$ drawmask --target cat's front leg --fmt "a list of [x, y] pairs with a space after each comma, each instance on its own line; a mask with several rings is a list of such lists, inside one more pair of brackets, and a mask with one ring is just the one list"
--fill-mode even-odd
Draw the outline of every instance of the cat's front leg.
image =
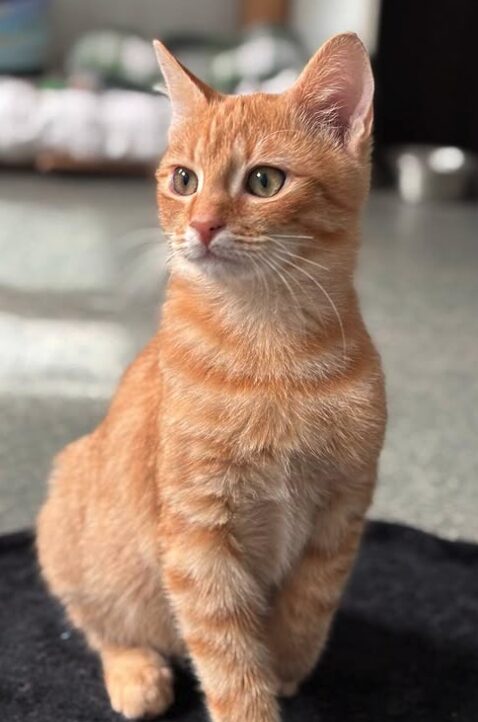
[[275, 695], [277, 687], [265, 641], [265, 605], [262, 592], [244, 564], [240, 547], [235, 538], [228, 517], [229, 513], [220, 498], [197, 493], [184, 483], [179, 497], [166, 499], [162, 509], [161, 527], [162, 563], [164, 578], [181, 632], [190, 654], [206, 697], [207, 706], [214, 722], [278, 722], [279, 716]]
[[342, 592], [352, 566], [358, 547], [364, 523], [362, 509], [352, 509], [341, 501], [334, 507], [318, 513], [314, 532], [301, 557], [277, 595], [270, 619], [268, 636], [274, 666], [279, 682], [278, 694], [288, 698], [296, 693], [300, 684], [313, 670], [324, 648], [333, 618], [339, 604]]

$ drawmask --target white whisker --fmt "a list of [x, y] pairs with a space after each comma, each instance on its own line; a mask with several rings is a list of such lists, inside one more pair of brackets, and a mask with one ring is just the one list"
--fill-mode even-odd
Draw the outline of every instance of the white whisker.
[[134, 249], [144, 245], [160, 243], [164, 241], [164, 236], [169, 235], [166, 233], [161, 231], [156, 227], [150, 227], [139, 229], [126, 233], [118, 238], [117, 243], [124, 246], [126, 250]]
[[339, 312], [335, 303], [330, 295], [318, 280], [304, 269], [287, 258], [276, 255], [276, 257], [281, 259], [284, 263], [287, 263], [310, 279], [319, 289], [327, 299], [330, 305], [333, 310], [338, 322], [342, 338], [343, 354], [344, 361], [346, 358], [347, 350], [344, 326]]
[[301, 255], [292, 252], [284, 246], [284, 244], [271, 237], [270, 240], [275, 241], [280, 247], [282, 252], [285, 253], [289, 256], [308, 263], [324, 271], [329, 271], [329, 268], [322, 265], [316, 262]]
[[294, 239], [307, 239], [309, 240], [314, 238], [315, 237], [311, 235], [289, 234], [271, 234], [271, 237], [275, 238]]
[[258, 270], [259, 274], [258, 276], [259, 280], [263, 282], [264, 287], [268, 301], [269, 303], [270, 294], [270, 290], [267, 277], [262, 269], [258, 260], [253, 258], [252, 253], [249, 258], [252, 262], [256, 270]]
[[264, 256], [263, 260], [281, 280], [288, 290], [294, 303], [296, 304], [298, 310], [303, 309], [296, 294], [291, 286], [283, 274], [282, 271], [286, 272], [286, 269], [278, 267], [277, 265], [273, 263], [273, 258]]

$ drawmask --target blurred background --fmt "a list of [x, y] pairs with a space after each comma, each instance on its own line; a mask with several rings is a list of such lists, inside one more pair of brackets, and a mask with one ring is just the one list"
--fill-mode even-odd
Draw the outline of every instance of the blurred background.
[[165, 146], [169, 112], [168, 101], [155, 90], [160, 80], [150, 42], [160, 37], [198, 76], [227, 92], [279, 91], [291, 84], [307, 59], [331, 34], [349, 30], [359, 33], [371, 55], [377, 80], [374, 184], [365, 216], [358, 280], [365, 317], [383, 355], [390, 403], [390, 421], [373, 516], [407, 523], [453, 538], [478, 539], [478, 207], [477, 195], [478, 99], [476, 34], [478, 5], [474, 0], [295, 0], [43, 0], [0, 0], [0, 531], [9, 531], [31, 525], [42, 497], [52, 456], [67, 442], [89, 431], [102, 418], [121, 371], [156, 327], [166, 275], [164, 245], [157, 225], [153, 171]]

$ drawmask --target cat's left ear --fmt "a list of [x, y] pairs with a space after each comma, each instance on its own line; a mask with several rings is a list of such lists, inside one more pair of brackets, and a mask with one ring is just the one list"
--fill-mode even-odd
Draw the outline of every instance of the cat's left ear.
[[345, 33], [333, 37], [323, 45], [311, 59], [288, 94], [312, 127], [321, 125], [331, 127], [339, 141], [353, 154], [358, 154], [371, 134], [373, 122], [373, 105], [374, 83], [370, 62], [366, 49], [355, 33]]
[[173, 123], [192, 118], [197, 111], [205, 107], [211, 99], [219, 95], [215, 91], [200, 80], [180, 63], [160, 41], [155, 40], [153, 44], [156, 56], [167, 87], [167, 93], [171, 102]]

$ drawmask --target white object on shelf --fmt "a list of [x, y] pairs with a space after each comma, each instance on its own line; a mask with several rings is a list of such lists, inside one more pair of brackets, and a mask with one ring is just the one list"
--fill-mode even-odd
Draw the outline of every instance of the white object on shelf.
[[0, 159], [12, 163], [20, 163], [30, 161], [34, 154], [38, 142], [39, 132], [38, 104], [39, 100], [39, 93], [31, 84], [25, 81], [7, 77], [0, 77]]
[[378, 26], [381, 0], [327, 0], [296, 0], [292, 5], [292, 24], [304, 42], [308, 51], [312, 54], [326, 40], [335, 34], [349, 31], [356, 32], [364, 43], [369, 53], [373, 55], [376, 49]]
[[76, 160], [137, 162], [142, 163], [156, 162], [166, 146], [170, 112], [169, 100], [161, 96], [126, 90], [108, 90], [98, 94], [87, 89], [70, 88], [57, 89], [49, 88], [38, 90], [28, 82], [7, 78], [0, 78], [0, 161], [13, 163], [32, 162], [39, 151], [48, 150], [66, 154]]

